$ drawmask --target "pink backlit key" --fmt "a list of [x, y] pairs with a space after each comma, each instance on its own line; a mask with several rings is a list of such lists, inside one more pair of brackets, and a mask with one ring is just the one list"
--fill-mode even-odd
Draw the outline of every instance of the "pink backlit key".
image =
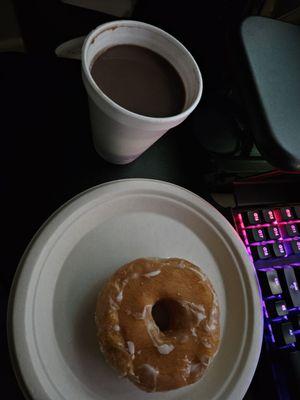
[[275, 240], [279, 238], [280, 238], [280, 232], [278, 226], [269, 226], [267, 229], [268, 234], [270, 239]]
[[262, 223], [260, 213], [258, 210], [251, 210], [253, 211], [249, 211], [246, 213], [246, 217], [248, 224], [249, 225], [256, 225]]
[[276, 220], [275, 215], [272, 209], [263, 209], [262, 211], [263, 217], [265, 222], [270, 223], [274, 222]]
[[261, 242], [267, 240], [266, 238], [266, 234], [264, 228], [253, 228], [251, 229], [247, 229], [247, 236], [249, 240], [251, 243], [256, 242]]
[[288, 224], [285, 226], [287, 234], [290, 238], [291, 237], [298, 236], [299, 234], [299, 233], [298, 229], [297, 224]]
[[294, 218], [293, 211], [291, 207], [282, 207], [280, 210], [282, 220], [286, 221], [289, 220], [293, 219]]

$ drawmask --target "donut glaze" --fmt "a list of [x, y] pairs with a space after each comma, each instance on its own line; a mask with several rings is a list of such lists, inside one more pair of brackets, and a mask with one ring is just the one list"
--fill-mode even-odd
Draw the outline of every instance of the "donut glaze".
[[209, 280], [198, 267], [187, 261], [179, 258], [159, 259], [144, 258], [135, 260], [123, 266], [112, 276], [98, 296], [95, 319], [100, 348], [107, 362], [123, 376], [128, 378], [137, 386], [143, 390], [150, 392], [168, 391], [194, 383], [201, 378], [218, 350], [220, 339], [219, 307], [216, 294]]

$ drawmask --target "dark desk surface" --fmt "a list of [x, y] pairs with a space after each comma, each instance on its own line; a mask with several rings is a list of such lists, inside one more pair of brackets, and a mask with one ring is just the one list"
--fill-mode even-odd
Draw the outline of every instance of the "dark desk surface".
[[[27, 55], [1, 54], [0, 61], [1, 90], [0, 94], [1, 116], [1, 160], [3, 164], [1, 170], [1, 192], [4, 203], [2, 207], [2, 230], [5, 234], [4, 258], [0, 272], [1, 320], [0, 341], [3, 364], [2, 379], [10, 399], [23, 399], [15, 381], [10, 365], [6, 341], [6, 305], [11, 282], [19, 260], [27, 244], [35, 232], [51, 213], [66, 201], [83, 190], [106, 181], [131, 177], [145, 177], [169, 181], [185, 187], [212, 202], [201, 171], [205, 158], [200, 152], [192, 133], [189, 119], [162, 138], [138, 159], [131, 164], [124, 166], [111, 165], [100, 158], [94, 150], [91, 139], [86, 96], [81, 81], [80, 62], [53, 58], [35, 58]], [[261, 394], [261, 379], [265, 379], [269, 372], [265, 371], [262, 360], [245, 399], [250, 399]]]

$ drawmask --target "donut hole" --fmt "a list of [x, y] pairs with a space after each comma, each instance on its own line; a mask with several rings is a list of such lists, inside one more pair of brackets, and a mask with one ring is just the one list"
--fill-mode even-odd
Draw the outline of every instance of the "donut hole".
[[152, 308], [152, 318], [162, 333], [166, 333], [170, 331], [179, 331], [186, 328], [188, 324], [188, 317], [185, 309], [178, 301], [171, 299], [161, 299], [154, 304]]

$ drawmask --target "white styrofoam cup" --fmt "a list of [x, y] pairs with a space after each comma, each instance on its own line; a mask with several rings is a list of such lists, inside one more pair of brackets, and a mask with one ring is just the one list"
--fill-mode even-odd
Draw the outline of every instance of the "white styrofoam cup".
[[[196, 107], [201, 97], [202, 91], [202, 79], [200, 71], [194, 59], [187, 49], [176, 39], [164, 31], [154, 26], [142, 22], [126, 20], [121, 20], [102, 24], [89, 34], [84, 43], [82, 51], [82, 75], [84, 84], [88, 94], [91, 124], [94, 144], [97, 151], [107, 161], [117, 164], [127, 164], [134, 160], [171, 128], [181, 123]], [[142, 115], [129, 111], [116, 103], [106, 95], [97, 85], [91, 76], [91, 67], [96, 57], [110, 47], [124, 44], [138, 45], [150, 49], [167, 59], [175, 68], [181, 77], [184, 84], [186, 95], [185, 105], [182, 112], [174, 116], [157, 118]]]

